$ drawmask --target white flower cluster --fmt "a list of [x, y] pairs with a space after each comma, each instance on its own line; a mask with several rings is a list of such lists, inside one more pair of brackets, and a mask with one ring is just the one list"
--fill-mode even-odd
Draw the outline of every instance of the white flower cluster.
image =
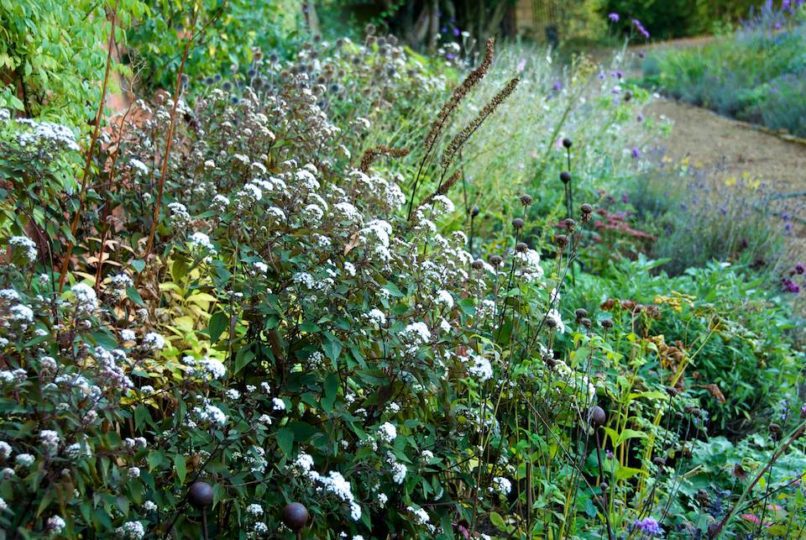
[[31, 130], [20, 133], [17, 138], [17, 142], [23, 147], [32, 146], [37, 148], [45, 144], [52, 144], [60, 148], [75, 151], [80, 150], [72, 130], [66, 126], [44, 121], [37, 121], [29, 119], [18, 119], [17, 123], [29, 126]]
[[79, 313], [86, 314], [92, 313], [98, 306], [97, 297], [93, 288], [83, 283], [78, 283], [71, 288], [71, 291], [75, 298], [76, 305], [76, 309]]
[[419, 347], [429, 342], [431, 338], [431, 333], [426, 324], [422, 322], [415, 322], [407, 325], [399, 334], [401, 339], [407, 346], [407, 352], [414, 353], [419, 349]]
[[507, 496], [511, 491], [512, 486], [511, 482], [507, 478], [501, 477], [494, 477], [492, 481], [491, 491], [493, 491], [503, 496]]
[[327, 475], [322, 475], [315, 471], [313, 459], [310, 455], [303, 452], [300, 452], [292, 465], [295, 473], [306, 478], [314, 483], [318, 485], [317, 489], [334, 495], [343, 502], [347, 503], [350, 509], [350, 515], [353, 520], [357, 521], [361, 518], [362, 512], [361, 507], [355, 500], [350, 483], [345, 479], [341, 473], [334, 471], [329, 472]]
[[141, 540], [145, 535], [145, 530], [143, 525], [138, 521], [128, 521], [115, 530], [116, 535], [123, 540]]
[[25, 236], [14, 236], [9, 239], [8, 243], [13, 249], [13, 251], [20, 251], [25, 259], [30, 263], [34, 262], [38, 255], [38, 250], [35, 243]]
[[397, 432], [396, 427], [392, 424], [387, 422], [378, 427], [377, 436], [379, 440], [385, 443], [390, 444], [395, 440], [397, 436]]

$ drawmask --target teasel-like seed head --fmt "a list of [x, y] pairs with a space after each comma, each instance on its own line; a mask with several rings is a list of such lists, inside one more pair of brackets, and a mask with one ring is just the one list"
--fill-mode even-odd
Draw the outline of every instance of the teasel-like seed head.
[[571, 139], [569, 138], [563, 138], [562, 141], [564, 148], [569, 149], [572, 147], [573, 143]]
[[515, 230], [519, 230], [523, 228], [524, 224], [524, 220], [521, 218], [516, 218], [512, 220], [513, 229], [514, 228]]
[[579, 308], [575, 310], [575, 316], [577, 321], [579, 321], [584, 318], [588, 316], [588, 313], [586, 309], [582, 308]]
[[515, 248], [518, 253], [523, 253], [527, 251], [528, 249], [528, 245], [523, 242], [519, 242], [516, 244], [516, 248]]
[[556, 243], [558, 247], [563, 248], [567, 246], [568, 242], [568, 237], [565, 235], [561, 234], [555, 236], [555, 243]]
[[471, 267], [476, 270], [480, 270], [483, 268], [484, 264], [482, 260], [478, 259], [476, 259], [471, 263]]
[[570, 172], [564, 171], [560, 173], [560, 180], [565, 184], [569, 183], [572, 180]]
[[500, 266], [503, 261], [502, 257], [498, 255], [490, 255], [488, 259], [491, 265], [496, 268]]
[[601, 407], [597, 406], [591, 406], [588, 411], [588, 422], [592, 427], [597, 428], [602, 426], [606, 423], [607, 417], [605, 411]]
[[527, 194], [523, 194], [520, 198], [520, 201], [524, 207], [528, 206], [531, 204], [533, 200], [531, 196]]

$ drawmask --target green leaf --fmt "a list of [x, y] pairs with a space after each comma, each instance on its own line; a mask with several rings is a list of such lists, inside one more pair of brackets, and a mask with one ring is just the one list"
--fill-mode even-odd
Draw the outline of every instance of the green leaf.
[[208, 326], [208, 332], [212, 343], [216, 343], [226, 329], [229, 322], [229, 318], [223, 311], [216, 311], [211, 317]]
[[508, 527], [506, 523], [501, 515], [495, 512], [491, 512], [489, 515], [489, 518], [492, 524], [499, 530], [503, 532], [508, 532]]
[[290, 457], [293, 449], [294, 433], [291, 429], [287, 428], [280, 428], [277, 433], [277, 440], [278, 446], [283, 452], [286, 456]]
[[326, 412], [331, 413], [338, 393], [339, 379], [335, 373], [331, 373], [324, 382], [324, 397], [322, 400], [322, 407]]
[[176, 454], [174, 457], [174, 465], [177, 476], [181, 484], [184, 484], [186, 477], [187, 472], [185, 459], [184, 455], [180, 454]]
[[130, 262], [130, 263], [133, 269], [138, 273], [142, 272], [144, 269], [146, 265], [145, 260], [135, 259]]
[[137, 305], [142, 307], [146, 306], [141, 296], [137, 290], [132, 286], [129, 287], [127, 287], [126, 292], [128, 298]]
[[326, 355], [333, 363], [334, 367], [336, 367], [339, 356], [342, 349], [342, 345], [332, 334], [326, 333], [324, 335], [325, 341], [323, 345], [323, 349]]
[[634, 438], [647, 438], [647, 434], [643, 432], [631, 429], [625, 429], [620, 433], [616, 442], [616, 446], [623, 444], [626, 440]]

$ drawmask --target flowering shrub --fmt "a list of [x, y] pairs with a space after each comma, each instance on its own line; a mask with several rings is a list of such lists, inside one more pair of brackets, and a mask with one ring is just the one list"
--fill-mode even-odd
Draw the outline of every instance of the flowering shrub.
[[[474, 252], [449, 192], [461, 176], [461, 151], [514, 94], [520, 78], [509, 78], [469, 119], [459, 110], [493, 65], [492, 41], [479, 65], [452, 92], [440, 110], [417, 107], [423, 95], [443, 97], [444, 78], [431, 78], [392, 39], [373, 36], [363, 44], [311, 45], [288, 65], [270, 57], [246, 86], [214, 81], [192, 100], [165, 95], [112, 122], [97, 152], [91, 153], [85, 183], [65, 178], [59, 160], [76, 152], [68, 137], [45, 136], [60, 130], [5, 120], [8, 176], [3, 185], [0, 284], [0, 406], [5, 414], [0, 429], [0, 525], [22, 536], [185, 536], [292, 537], [291, 525], [316, 538], [428, 538], [592, 535], [663, 531], [665, 498], [675, 498], [675, 482], [663, 482], [667, 459], [683, 459], [690, 433], [676, 415], [697, 426], [703, 416], [680, 382], [688, 352], [649, 331], [661, 309], [620, 303], [600, 308], [566, 305], [583, 232], [592, 228], [590, 205], [574, 207], [556, 229], [526, 237], [532, 196], [505, 201], [514, 219], [490, 230]], [[637, 379], [632, 370], [656, 368], [658, 377]], [[403, 117], [420, 121], [419, 126], [399, 125]]]

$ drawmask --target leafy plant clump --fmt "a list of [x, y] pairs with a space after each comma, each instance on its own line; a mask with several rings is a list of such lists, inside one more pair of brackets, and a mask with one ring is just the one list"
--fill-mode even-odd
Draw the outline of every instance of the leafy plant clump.
[[[521, 83], [537, 91], [546, 77], [495, 73], [492, 40], [474, 69], [453, 85], [454, 72], [406, 52], [392, 36], [369, 35], [363, 42], [308, 43], [290, 60], [258, 54], [252, 72], [164, 93], [112, 119], [79, 175], [65, 174], [80, 155], [72, 132], [56, 125], [3, 117], [0, 297], [0, 468], [0, 526], [26, 539], [44, 536], [293, 538], [297, 529], [314, 538], [424, 538], [702, 535], [717, 529], [740, 530], [738, 510], [761, 508], [757, 479], [781, 464], [763, 486], [788, 497], [764, 520], [801, 527], [802, 500], [790, 469], [800, 458], [804, 426], [795, 396], [791, 350], [768, 351], [789, 402], [777, 424], [778, 447], [738, 445], [751, 476], [719, 494], [719, 510], [689, 496], [692, 454], [709, 435], [709, 385], [721, 372], [705, 352], [715, 334], [727, 336], [721, 353], [760, 336], [736, 327], [715, 297], [691, 305], [643, 260], [619, 279], [583, 272], [597, 210], [579, 197], [594, 197], [593, 173], [616, 165], [605, 155], [621, 125], [635, 122], [619, 77], [583, 67], [540, 102], [560, 124], [540, 135], [539, 153], [528, 161], [539, 173], [521, 172], [523, 190], [495, 200], [462, 178], [466, 170], [495, 171], [496, 158], [474, 161], [501, 117], [511, 121]], [[486, 197], [490, 221], [475, 230], [471, 205], [456, 211], [460, 185]], [[559, 136], [563, 122], [583, 134], [585, 111], [608, 120], [583, 144]], [[738, 395], [729, 405], [742, 415], [765, 409]], [[717, 272], [670, 284], [689, 292], [705, 277], [719, 283]], [[543, 175], [561, 173], [556, 196]], [[577, 114], [572, 101], [595, 97]], [[731, 412], [717, 406], [711, 417], [727, 418]], [[691, 365], [706, 374], [692, 381]]]

